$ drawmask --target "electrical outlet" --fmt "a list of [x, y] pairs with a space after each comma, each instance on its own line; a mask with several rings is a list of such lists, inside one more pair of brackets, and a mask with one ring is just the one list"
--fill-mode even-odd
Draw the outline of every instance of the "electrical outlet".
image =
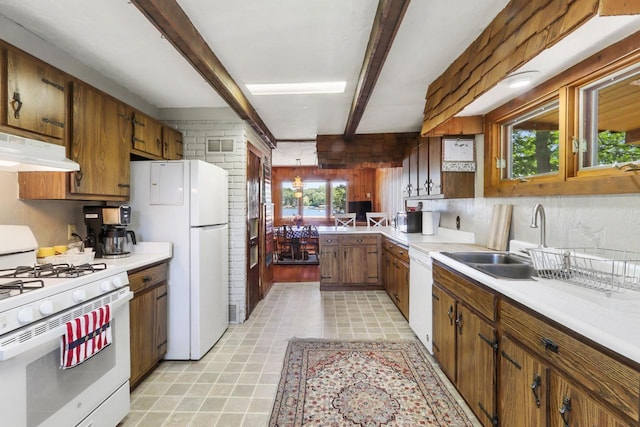
[[67, 227], [68, 233], [68, 237], [67, 235], [68, 240], [73, 240], [75, 239], [73, 235], [73, 233], [76, 233], [76, 225], [74, 224], [68, 224]]

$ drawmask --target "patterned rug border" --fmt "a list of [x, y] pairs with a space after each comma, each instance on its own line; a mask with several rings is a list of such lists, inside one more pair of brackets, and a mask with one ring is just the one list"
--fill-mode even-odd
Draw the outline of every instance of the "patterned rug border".
[[[351, 349], [382, 350], [397, 350], [403, 352], [403, 357], [410, 356], [407, 361], [415, 381], [418, 385], [429, 408], [433, 413], [433, 417], [439, 417], [439, 421], [425, 423], [421, 425], [448, 427], [453, 426], [467, 427], [474, 425], [469, 416], [456, 400], [430, 361], [430, 357], [420, 342], [414, 339], [383, 340], [357, 339], [342, 340], [315, 338], [292, 338], [288, 342], [278, 387], [268, 427], [296, 427], [304, 425], [304, 410], [306, 394], [306, 387], [300, 387], [300, 383], [307, 380], [305, 353], [311, 350], [347, 350]], [[439, 413], [440, 409], [436, 406], [437, 399], [443, 399], [440, 403], [444, 403], [445, 413]], [[335, 425], [355, 426], [362, 425], [345, 419], [343, 424], [330, 424]], [[440, 392], [438, 396], [429, 395], [430, 388], [429, 384]], [[415, 357], [418, 357], [420, 364], [414, 365]], [[450, 417], [455, 417], [455, 424], [451, 423]], [[383, 424], [390, 426], [397, 425], [390, 422]]]

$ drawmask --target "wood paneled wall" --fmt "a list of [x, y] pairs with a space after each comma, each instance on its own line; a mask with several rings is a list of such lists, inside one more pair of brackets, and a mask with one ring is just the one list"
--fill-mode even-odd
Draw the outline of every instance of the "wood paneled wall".
[[[316, 167], [308, 167], [272, 167], [272, 198], [274, 205], [274, 222], [276, 226], [288, 222], [289, 218], [282, 218], [281, 204], [282, 186], [282, 181], [293, 181], [294, 177], [299, 175], [303, 181], [322, 180], [333, 180], [337, 181], [341, 180], [347, 182], [347, 195], [348, 201], [371, 200], [374, 210], [378, 208], [379, 203], [376, 197], [376, 170], [371, 168], [353, 169], [320, 169]], [[332, 225], [334, 222], [324, 221], [308, 221], [304, 221], [308, 223], [312, 222], [320, 225]]]

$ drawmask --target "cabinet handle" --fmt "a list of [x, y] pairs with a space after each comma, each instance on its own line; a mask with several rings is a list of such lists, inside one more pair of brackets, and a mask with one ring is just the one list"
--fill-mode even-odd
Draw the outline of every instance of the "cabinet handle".
[[460, 313], [455, 321], [457, 326], [459, 335], [463, 334], [462, 333], [463, 322], [463, 318], [462, 313]]
[[60, 85], [45, 78], [42, 78], [41, 81], [46, 84], [51, 86], [63, 92], [64, 92], [65, 89], [63, 85]]
[[150, 276], [144, 276], [143, 278], [143, 282], [146, 283], [151, 281], [152, 279], [152, 277]]
[[132, 119], [131, 116], [122, 113], [118, 113], [118, 117], [119, 117], [124, 120], [129, 121], [133, 120]]
[[536, 405], [539, 409], [540, 406], [539, 389], [541, 385], [541, 378], [538, 374], [534, 374], [533, 378], [533, 382], [531, 386], [532, 391], [535, 398]]
[[145, 127], [145, 123], [140, 121], [137, 121], [135, 118], [131, 121], [133, 121], [134, 126], [138, 126]]
[[362, 243], [363, 240], [359, 238], [358, 240], [357, 238], [357, 242], [359, 243]]
[[517, 369], [521, 370], [522, 368], [520, 364], [514, 359], [511, 357], [503, 350], [501, 353], [502, 357], [513, 364]]
[[42, 122], [56, 126], [62, 128], [64, 128], [64, 123], [54, 120], [46, 118], [41, 118]]
[[559, 346], [556, 344], [550, 339], [546, 338], [542, 338], [542, 343], [545, 349], [545, 350], [549, 350], [555, 353], [559, 353]]
[[139, 142], [145, 144], [146, 144], [145, 140], [138, 138], [134, 136], [132, 137], [134, 144], [135, 142]]
[[164, 293], [158, 296], [157, 295], [157, 300], [159, 300], [165, 297], [167, 297], [168, 294], [166, 293], [168, 292], [164, 292]]
[[453, 308], [451, 305], [448, 310], [447, 315], [450, 321], [450, 325], [453, 326]]
[[567, 396], [563, 397], [562, 406], [559, 410], [559, 412], [563, 421], [563, 426], [566, 427], [570, 427], [569, 420], [571, 408], [571, 399]]
[[76, 186], [76, 187], [80, 187], [83, 178], [83, 174], [82, 170], [80, 170], [74, 172], [74, 178]]
[[10, 103], [14, 111], [14, 118], [19, 120], [20, 116], [20, 111], [23, 105], [22, 101], [21, 100], [19, 92], [14, 92], [13, 95], [12, 100]]
[[497, 416], [492, 416], [483, 406], [479, 401], [478, 404], [478, 405], [481, 410], [486, 416], [490, 420], [491, 424], [491, 425], [496, 426], [498, 425], [498, 420]]
[[479, 338], [486, 342], [487, 344], [493, 348], [493, 349], [495, 353], [498, 349], [498, 341], [496, 340], [492, 340], [486, 337], [480, 333], [478, 333]]
[[130, 184], [125, 184], [119, 183], [118, 186], [120, 188], [130, 188]]
[[432, 298], [438, 301], [440, 300], [439, 296], [434, 293], [432, 293]]

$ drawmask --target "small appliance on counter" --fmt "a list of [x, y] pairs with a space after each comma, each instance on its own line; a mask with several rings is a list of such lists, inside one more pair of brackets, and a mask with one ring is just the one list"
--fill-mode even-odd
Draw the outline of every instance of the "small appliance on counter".
[[422, 211], [404, 211], [402, 212], [398, 212], [396, 216], [396, 226], [398, 230], [407, 233], [422, 233]]
[[131, 207], [127, 205], [122, 205], [118, 207], [86, 206], [83, 207], [83, 214], [87, 230], [87, 235], [85, 246], [94, 248], [96, 258], [120, 258], [132, 255], [132, 246], [136, 244], [136, 238], [134, 232], [125, 228], [131, 223]]

